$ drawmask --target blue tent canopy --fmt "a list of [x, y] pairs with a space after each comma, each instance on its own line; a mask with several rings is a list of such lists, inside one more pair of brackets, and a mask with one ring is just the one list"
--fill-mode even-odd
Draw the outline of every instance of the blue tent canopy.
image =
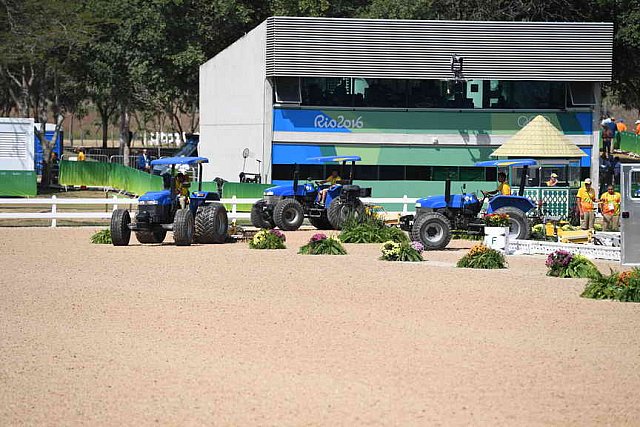
[[507, 167], [511, 166], [515, 167], [530, 166], [537, 166], [537, 161], [533, 159], [507, 159], [505, 160], [492, 160], [479, 162], [475, 163], [475, 166], [480, 167]]
[[328, 162], [332, 162], [355, 161], [361, 161], [361, 156], [322, 156], [320, 157], [312, 157], [305, 159], [308, 161], [323, 163]]
[[159, 165], [181, 165], [183, 164], [190, 165], [202, 163], [208, 163], [208, 159], [204, 157], [168, 157], [150, 161], [152, 166]]

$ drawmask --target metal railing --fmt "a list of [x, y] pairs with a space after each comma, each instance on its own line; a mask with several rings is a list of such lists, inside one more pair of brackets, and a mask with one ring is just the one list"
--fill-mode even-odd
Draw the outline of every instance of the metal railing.
[[[16, 206], [51, 206], [51, 210], [47, 212], [0, 212], [0, 219], [40, 219], [51, 220], [51, 227], [57, 227], [57, 219], [110, 219], [113, 212], [72, 212], [58, 211], [58, 205], [99, 205], [112, 206], [112, 211], [118, 209], [118, 206], [138, 206], [138, 198], [123, 198], [115, 196], [111, 198], [58, 198], [54, 195], [50, 198], [0, 199], [0, 209], [7, 205]], [[254, 198], [239, 198], [233, 196], [229, 198], [222, 198], [220, 202], [231, 207], [228, 213], [229, 219], [250, 219], [250, 212], [238, 212], [238, 205], [252, 204], [260, 199]], [[370, 204], [403, 204], [402, 211], [388, 212], [392, 214], [408, 214], [408, 204], [414, 204], [416, 200], [405, 195], [401, 198], [363, 198], [362, 202]]]

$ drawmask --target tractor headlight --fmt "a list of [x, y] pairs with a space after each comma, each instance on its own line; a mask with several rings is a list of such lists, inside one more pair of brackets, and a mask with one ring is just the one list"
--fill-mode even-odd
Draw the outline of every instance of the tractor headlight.
[[141, 201], [140, 200], [139, 205], [157, 205], [158, 203], [158, 201], [156, 200], [149, 200], [145, 201]]
[[265, 191], [264, 194], [264, 196], [272, 196], [274, 194], [273, 191]]

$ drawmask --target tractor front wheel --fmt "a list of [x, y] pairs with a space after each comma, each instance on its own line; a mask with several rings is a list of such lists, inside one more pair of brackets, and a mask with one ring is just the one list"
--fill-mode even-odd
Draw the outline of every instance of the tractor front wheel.
[[216, 203], [210, 205], [202, 206], [197, 209], [195, 221], [195, 229], [194, 240], [199, 243], [211, 244], [215, 243], [217, 244], [224, 243], [227, 237], [228, 231], [228, 218], [226, 209], [223, 205]]
[[112, 215], [110, 229], [113, 246], [127, 246], [130, 240], [131, 232], [129, 225], [131, 221], [129, 212], [125, 209], [116, 209]]
[[411, 237], [413, 241], [418, 241], [428, 250], [442, 250], [447, 246], [451, 239], [451, 228], [448, 219], [442, 214], [435, 212], [429, 212], [420, 215], [415, 219], [411, 231]]
[[276, 226], [285, 231], [295, 231], [301, 226], [304, 219], [304, 213], [302, 205], [297, 200], [290, 198], [279, 200], [274, 209], [274, 221]]
[[508, 214], [510, 223], [509, 232], [509, 238], [512, 239], [526, 240], [530, 237], [531, 229], [530, 225], [525, 213], [519, 209], [511, 207], [504, 207], [496, 210], [494, 213], [499, 214]]
[[189, 246], [193, 242], [194, 230], [194, 218], [189, 208], [177, 210], [174, 218], [173, 229], [174, 241], [177, 246]]
[[352, 216], [358, 219], [362, 218], [364, 214], [364, 206], [361, 200], [357, 199], [353, 202], [344, 202], [338, 198], [332, 201], [327, 211], [328, 220], [334, 229], [341, 230], [347, 220]]
[[163, 229], [159, 229], [154, 231], [135, 231], [136, 238], [139, 242], [143, 244], [162, 243], [166, 236], [167, 231]]
[[250, 217], [252, 225], [257, 228], [266, 229], [270, 229], [275, 227], [275, 223], [271, 220], [271, 221], [266, 220], [263, 216], [261, 205], [264, 204], [264, 200], [260, 200], [253, 205], [251, 210]]

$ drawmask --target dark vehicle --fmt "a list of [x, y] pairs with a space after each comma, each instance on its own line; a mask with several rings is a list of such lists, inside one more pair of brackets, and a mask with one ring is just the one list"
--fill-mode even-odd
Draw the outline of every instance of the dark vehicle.
[[475, 193], [464, 193], [451, 195], [451, 180], [445, 181], [445, 194], [423, 198], [416, 201], [416, 214], [400, 217], [400, 223], [402, 229], [410, 233], [412, 240], [420, 241], [427, 250], [441, 250], [447, 246], [451, 238], [451, 230], [463, 230], [473, 234], [483, 234], [484, 226], [480, 213], [485, 200], [489, 198], [486, 213], [509, 214], [510, 228], [509, 238], [516, 239], [526, 239], [530, 236], [531, 226], [527, 213], [533, 210], [536, 206], [531, 200], [523, 196], [528, 167], [537, 164], [535, 160], [525, 159], [517, 160], [504, 160], [481, 162], [475, 164], [481, 167], [522, 166], [523, 170], [518, 195], [497, 195], [490, 198], [485, 193], [480, 200]]
[[[355, 162], [362, 159], [358, 156], [329, 156], [310, 158], [306, 160], [320, 163], [341, 162], [340, 177], [345, 171], [345, 166], [350, 162], [349, 178], [341, 180], [339, 184], [333, 185], [315, 182], [309, 177], [305, 183], [299, 184], [299, 172], [296, 165], [293, 176], [293, 184], [277, 186], [269, 188], [264, 191], [264, 198], [255, 203], [251, 212], [251, 221], [254, 226], [260, 228], [269, 228], [278, 227], [283, 230], [293, 231], [300, 227], [306, 216], [313, 226], [319, 229], [333, 229], [340, 230], [349, 216], [361, 216], [364, 212], [364, 206], [360, 197], [371, 197], [371, 188], [363, 188], [353, 184], [353, 175]], [[320, 192], [327, 189], [325, 204], [318, 202]]]
[[175, 244], [179, 246], [189, 246], [192, 242], [203, 243], [225, 243], [228, 231], [228, 219], [225, 207], [219, 202], [220, 198], [219, 193], [202, 191], [202, 182], [198, 181], [198, 190], [186, 196], [181, 193], [181, 188], [189, 188], [189, 182], [178, 183], [175, 174], [176, 165], [198, 166], [199, 170], [198, 176], [202, 176], [202, 164], [209, 161], [203, 157], [171, 157], [151, 161], [151, 165], [170, 165], [170, 173], [164, 174], [165, 190], [148, 192], [139, 198], [139, 207], [133, 223], [128, 210], [124, 209], [114, 210], [111, 221], [111, 235], [114, 246], [125, 246], [129, 244], [132, 230], [140, 243], [160, 243], [164, 241], [167, 231], [173, 231]]

